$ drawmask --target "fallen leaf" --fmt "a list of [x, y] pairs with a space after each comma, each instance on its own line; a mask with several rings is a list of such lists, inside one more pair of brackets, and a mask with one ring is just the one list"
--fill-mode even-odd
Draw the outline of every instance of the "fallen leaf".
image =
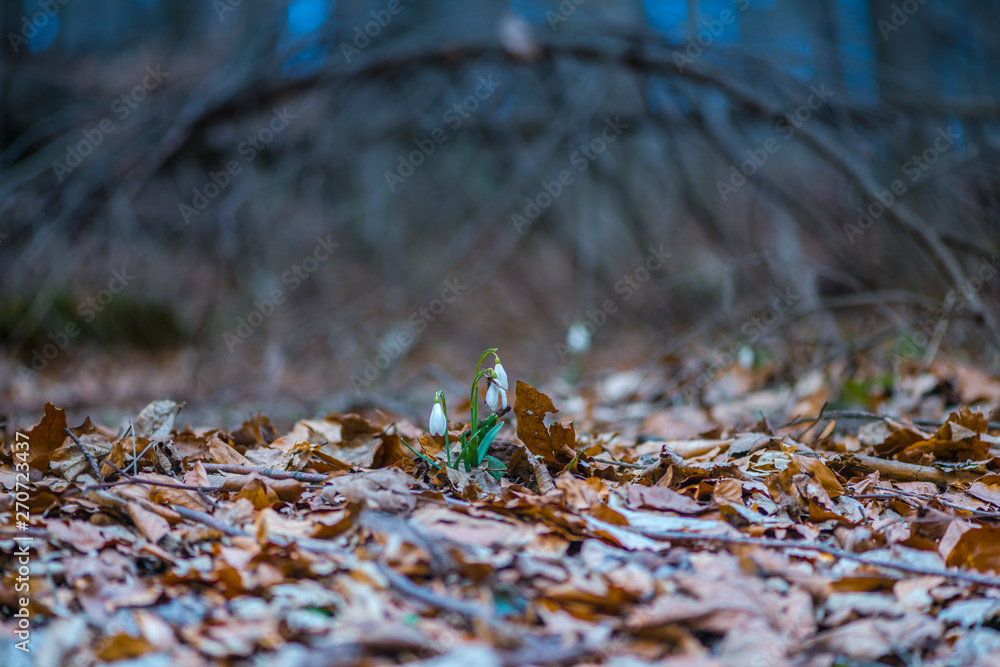
[[533, 454], [542, 458], [545, 463], [551, 465], [564, 465], [575, 457], [576, 433], [571, 421], [567, 426], [558, 422], [549, 416], [558, 413], [550, 398], [525, 382], [518, 381], [516, 387], [516, 399], [514, 410], [517, 420], [517, 436]]

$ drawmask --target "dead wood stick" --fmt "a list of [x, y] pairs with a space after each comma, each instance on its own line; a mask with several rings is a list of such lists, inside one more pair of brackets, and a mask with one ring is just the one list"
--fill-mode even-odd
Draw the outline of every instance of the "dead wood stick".
[[178, 505], [171, 505], [172, 509], [185, 518], [202, 524], [212, 528], [225, 535], [236, 537], [250, 537], [250, 534], [240, 529], [234, 527], [206, 513], [194, 510]]
[[602, 463], [618, 467], [634, 469], [645, 469], [648, 467], [641, 464], [631, 463], [596, 457], [591, 457], [590, 460], [598, 463]]
[[703, 534], [679, 531], [647, 529], [639, 532], [650, 537], [671, 540], [694, 542], [712, 542], [726, 544], [748, 545], [784, 549], [800, 549], [818, 552], [848, 560], [852, 560], [869, 566], [890, 569], [922, 575], [945, 577], [949, 579], [1000, 587], [1000, 578], [963, 571], [919, 566], [873, 559], [864, 555], [818, 544], [797, 540], [784, 540], [769, 538], [739, 537], [722, 535]]
[[[872, 421], [885, 421], [889, 420], [904, 423], [908, 423], [918, 426], [941, 427], [947, 422], [928, 420], [908, 420], [904, 418], [861, 411], [827, 411], [816, 417], [797, 418], [782, 425], [777, 428], [784, 428], [812, 421], [842, 419], [856, 419]], [[988, 422], [987, 429], [1000, 429], [1000, 422]]]
[[89, 451], [68, 427], [63, 430], [71, 437], [73, 441], [82, 451], [92, 470], [95, 474], [98, 480], [102, 483], [104, 483], [104, 479], [92, 455]]
[[944, 489], [949, 484], [959, 482], [971, 482], [981, 477], [986, 473], [963, 470], [954, 470], [950, 471], [928, 466], [923, 466], [856, 454], [842, 454], [831, 458], [830, 462], [839, 462], [847, 465], [878, 472], [884, 477], [899, 481], [911, 481], [930, 482]]
[[454, 612], [467, 617], [476, 618], [488, 618], [488, 615], [480, 604], [442, 596], [413, 582], [407, 577], [398, 573], [391, 568], [380, 563], [376, 563], [376, 567], [387, 579], [392, 587], [409, 596], [437, 609], [443, 609]]
[[225, 472], [225, 473], [246, 475], [257, 473], [275, 479], [293, 479], [299, 481], [311, 483], [324, 483], [327, 479], [329, 475], [324, 474], [293, 471], [284, 471], [266, 468], [225, 464], [221, 464], [203, 463], [204, 468], [208, 471]]
[[138, 459], [137, 454], [136, 439], [133, 420], [130, 418], [129, 422], [133, 449], [133, 473], [137, 475], [138, 471], [137, 467], [138, 465]]
[[219, 487], [186, 485], [163, 482], [152, 480], [147, 480], [134, 476], [126, 476], [126, 479], [121, 480], [114, 482], [108, 482], [90, 487], [86, 487], [87, 490], [94, 488], [105, 489], [120, 486], [134, 484], [195, 491], [200, 493], [209, 492], [211, 493], [224, 492], [225, 490]]

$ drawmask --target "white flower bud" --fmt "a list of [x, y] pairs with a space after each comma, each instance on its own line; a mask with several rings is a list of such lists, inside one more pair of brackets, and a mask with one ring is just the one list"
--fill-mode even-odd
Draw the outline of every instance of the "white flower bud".
[[433, 435], [443, 436], [447, 429], [447, 419], [443, 409], [440, 403], [436, 401], [433, 406], [432, 411], [429, 418], [428, 431]]

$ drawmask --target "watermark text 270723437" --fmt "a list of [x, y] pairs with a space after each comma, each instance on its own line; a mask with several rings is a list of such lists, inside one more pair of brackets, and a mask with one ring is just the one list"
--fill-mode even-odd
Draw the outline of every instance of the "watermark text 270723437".
[[14, 580], [14, 590], [17, 595], [14, 616], [16, 626], [13, 632], [19, 641], [15, 643], [15, 648], [30, 654], [31, 626], [30, 594], [31, 590], [31, 564], [30, 545], [34, 538], [27, 534], [30, 522], [29, 489], [30, 489], [29, 470], [30, 445], [28, 437], [23, 433], [17, 431], [13, 445], [14, 468], [15, 472], [14, 505], [15, 525], [17, 530], [26, 534], [13, 537], [16, 547], [12, 555], [17, 561], [17, 568]]

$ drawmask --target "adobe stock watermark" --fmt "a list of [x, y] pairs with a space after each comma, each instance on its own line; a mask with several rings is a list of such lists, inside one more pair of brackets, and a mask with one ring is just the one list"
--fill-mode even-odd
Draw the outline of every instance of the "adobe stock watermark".
[[343, 56], [349, 65], [353, 58], [358, 55], [371, 44], [373, 39], [377, 38], [381, 33], [383, 29], [389, 26], [395, 16], [399, 15], [403, 10], [403, 5], [406, 0], [389, 0], [385, 9], [369, 11], [373, 19], [362, 26], [355, 26], [353, 43], [342, 41], [339, 46]]
[[[426, 138], [414, 140], [415, 149], [406, 155], [398, 154], [398, 165], [395, 172], [385, 170], [384, 175], [389, 190], [395, 193], [396, 186], [405, 182], [436, 150], [438, 146], [445, 143], [449, 137], [445, 127], [441, 126], [434, 129]], [[491, 72], [488, 76], [480, 76], [473, 93], [460, 102], [454, 104], [446, 110], [442, 116], [442, 121], [448, 125], [452, 131], [458, 130], [466, 120], [479, 108], [481, 103], [488, 99], [502, 83], [494, 78]]]
[[252, 301], [252, 310], [244, 317], [237, 317], [234, 332], [224, 331], [222, 337], [230, 354], [234, 352], [237, 346], [247, 341], [277, 310], [286, 300], [288, 295], [301, 287], [318, 269], [320, 265], [331, 257], [340, 244], [331, 240], [331, 235], [317, 237], [313, 251], [281, 274], [281, 283], [287, 286], [287, 291], [283, 288], [275, 288], [265, 299], [256, 299]]
[[[192, 188], [193, 196], [190, 203], [181, 201], [178, 205], [179, 212], [186, 225], [190, 223], [192, 218], [201, 214], [231, 183], [233, 178], [243, 172], [243, 163], [234, 159], [227, 162], [224, 167], [215, 172], [209, 172], [209, 178], [201, 188]], [[287, 105], [280, 110], [273, 108], [271, 117], [267, 124], [255, 133], [248, 135], [237, 147], [237, 152], [245, 164], [250, 164], [275, 138], [289, 126], [291, 120], [299, 115], [288, 112]]]
[[19, 54], [21, 46], [25, 45], [38, 34], [38, 30], [45, 27], [51, 20], [55, 19], [59, 12], [61, 6], [68, 4], [70, 0], [36, 0], [40, 11], [33, 13], [30, 18], [26, 15], [22, 17], [19, 33], [8, 32], [7, 38], [14, 53]]
[[893, 365], [901, 359], [915, 359], [921, 350], [925, 350], [936, 334], [940, 325], [955, 313], [963, 309], [976, 293], [981, 291], [987, 282], [993, 279], [1000, 270], [1000, 255], [994, 253], [991, 258], [981, 257], [975, 273], [968, 279], [955, 285], [946, 293], [941, 307], [936, 311], [931, 319], [920, 321], [908, 328], [914, 332], [904, 336], [897, 351], [890, 351], [886, 356], [888, 362]]
[[[533, 197], [525, 197], [525, 206], [521, 214], [515, 213], [511, 215], [511, 221], [518, 234], [522, 234], [525, 228], [535, 221], [563, 192], [565, 188], [574, 183], [574, 174], [568, 169], [559, 172], [555, 179], [547, 182], [543, 179], [540, 183], [542, 190]], [[609, 117], [604, 118], [605, 126], [600, 135], [584, 145], [579, 146], [570, 156], [570, 164], [576, 166], [576, 171], [582, 173], [613, 143], [620, 137], [624, 130], [628, 129], [629, 125], [621, 122], [618, 115], [613, 120]]]
[[785, 314], [801, 299], [801, 295], [795, 293], [790, 286], [783, 291], [775, 290], [776, 296], [768, 307], [744, 321], [739, 330], [741, 337], [735, 337], [724, 353], [714, 348], [711, 353], [713, 360], [712, 364], [702, 371], [694, 381], [685, 384], [682, 391], [685, 398], [692, 402], [698, 392], [713, 380], [721, 371], [740, 358], [740, 353], [744, 348], [754, 344], [778, 323], [785, 318]]
[[550, 27], [553, 31], [557, 30], [558, 24], [567, 21], [575, 12], [578, 7], [584, 4], [587, 0], [562, 0], [558, 6], [556, 11], [550, 9], [545, 11], [545, 15]]
[[439, 296], [411, 313], [405, 326], [396, 331], [379, 345], [378, 352], [374, 357], [364, 360], [362, 372], [352, 374], [349, 379], [356, 393], [360, 393], [367, 388], [398, 358], [413, 345], [418, 334], [424, 331], [469, 289], [469, 285], [462, 283], [460, 277], [445, 280]]
[[[903, 179], [895, 179], [885, 191], [871, 193], [875, 200], [866, 207], [857, 208], [856, 224], [844, 223], [843, 228], [848, 241], [853, 245], [857, 237], [862, 235], [901, 197], [908, 191], [906, 183]], [[937, 136], [929, 147], [903, 164], [901, 170], [911, 183], [916, 183], [924, 174], [942, 155], [950, 150], [961, 135], [953, 129], [952, 125], [945, 129], [940, 127], [937, 131]]]
[[[16, 626], [14, 633], [19, 640], [14, 644], [15, 648], [30, 654], [32, 615], [30, 608], [31, 578], [31, 543], [35, 539], [29, 535], [18, 535], [12, 538], [17, 547], [11, 554], [12, 575], [15, 556], [17, 563], [14, 591], [22, 595], [15, 598], [17, 611], [12, 615]], [[31, 485], [29, 476], [30, 444], [28, 436], [20, 431], [16, 431], [11, 455], [14, 460], [14, 491], [10, 494], [14, 502], [14, 514], [15, 526], [18, 531], [26, 533], [31, 523], [29, 496]]]
[[[702, 29], [694, 35], [689, 35], [686, 41], [687, 45], [683, 52], [674, 51], [672, 59], [679, 72], [683, 73], [685, 66], [691, 64], [704, 53], [704, 50], [712, 46], [725, 30], [725, 26], [733, 24], [736, 20], [738, 15], [728, 8], [720, 12], [717, 18], [701, 20]], [[742, 13], [751, 6], [749, 0], [732, 0], [738, 12]]]
[[65, 156], [60, 160], [54, 161], [51, 166], [55, 175], [60, 182], [82, 164], [84, 158], [90, 155], [104, 141], [105, 137], [117, 130], [117, 123], [125, 121], [134, 109], [148, 97], [149, 93], [159, 87], [170, 73], [161, 71], [160, 65], [145, 67], [147, 73], [137, 85], [114, 100], [110, 105], [110, 110], [118, 120], [116, 121], [109, 117], [104, 117], [93, 128], [82, 130], [83, 139], [72, 145], [67, 145]]
[[[723, 202], [727, 202], [729, 197], [745, 185], [748, 177], [752, 176], [767, 163], [771, 156], [779, 151], [783, 144], [773, 137], [768, 137], [759, 148], [745, 150], [749, 158], [740, 163], [739, 168], [734, 164], [730, 164], [730, 175], [728, 181], [717, 180], [716, 186]], [[810, 86], [811, 93], [805, 103], [775, 122], [774, 130], [782, 135], [785, 141], [791, 139], [797, 130], [812, 118], [813, 113], [823, 107], [828, 99], [834, 95], [833, 90], [828, 90], [825, 84], [818, 86]]]
[[224, 21], [226, 14], [235, 12], [237, 8], [243, 4], [243, 0], [213, 0], [212, 4], [220, 21]]
[[[619, 304], [614, 298], [606, 298], [596, 310], [585, 310], [585, 319], [571, 326], [565, 343], [556, 341], [554, 348], [561, 362], [565, 363], [566, 359], [572, 354], [581, 352], [587, 349], [593, 335], [609, 321], [611, 316], [619, 312]], [[628, 302], [649, 281], [653, 274], [666, 266], [666, 260], [672, 257], [672, 253], [665, 252], [663, 243], [657, 247], [649, 246], [647, 255], [637, 268], [623, 275], [614, 285], [614, 293], [622, 295], [622, 303]]]
[[[65, 324], [62, 331], [47, 332], [48, 343], [32, 350], [31, 355], [30, 366], [19, 365], [19, 373], [22, 378], [32, 379], [47, 368], [50, 362], [57, 358], [61, 352], [69, 346], [70, 342], [83, 332], [76, 319]], [[90, 324], [105, 310], [115, 297], [126, 289], [135, 276], [128, 272], [127, 266], [123, 266], [120, 270], [116, 269], [111, 272], [112, 276], [105, 287], [78, 303], [76, 313], [84, 323]]]
[[876, 24], [884, 41], [887, 42], [892, 34], [900, 30], [908, 21], [926, 2], [926, 0], [905, 0], [901, 3], [891, 5], [892, 12], [890, 14], [888, 20], [884, 19], [879, 19]]

